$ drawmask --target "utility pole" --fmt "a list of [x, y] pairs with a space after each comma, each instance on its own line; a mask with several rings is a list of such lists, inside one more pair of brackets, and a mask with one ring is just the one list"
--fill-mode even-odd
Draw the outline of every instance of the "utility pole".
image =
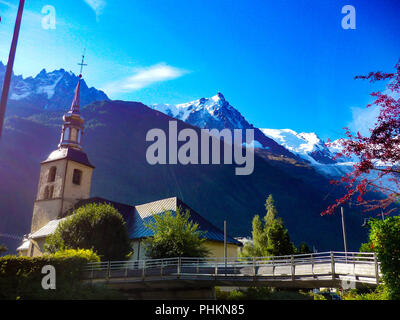
[[12, 73], [17, 45], [20, 28], [25, 0], [20, 0], [19, 6], [17, 14], [11, 46], [8, 60], [7, 67], [3, 83], [2, 93], [0, 103], [0, 140], [2, 134], [4, 119], [9, 92]]
[[342, 226], [343, 234], [344, 246], [345, 252], [347, 255], [347, 242], [346, 231], [345, 224], [344, 213], [344, 209], [342, 205], [341, 210]]

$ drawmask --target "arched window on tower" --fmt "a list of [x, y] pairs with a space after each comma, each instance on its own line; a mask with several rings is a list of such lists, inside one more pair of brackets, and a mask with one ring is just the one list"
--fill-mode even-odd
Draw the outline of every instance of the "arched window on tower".
[[47, 198], [52, 199], [53, 198], [54, 188], [54, 186], [50, 186], [49, 189], [49, 197]]
[[44, 190], [43, 199], [45, 200], [49, 198], [49, 194], [50, 190], [49, 191], [49, 186], [46, 186]]
[[70, 129], [71, 128], [67, 127], [64, 132], [63, 140], [66, 141], [70, 140]]
[[77, 129], [73, 128], [71, 130], [71, 135], [69, 140], [73, 141], [74, 142], [78, 141], [77, 140]]
[[50, 168], [48, 175], [48, 182], [54, 182], [56, 177], [57, 168], [54, 166]]
[[78, 130], [78, 144], [81, 144], [81, 130]]

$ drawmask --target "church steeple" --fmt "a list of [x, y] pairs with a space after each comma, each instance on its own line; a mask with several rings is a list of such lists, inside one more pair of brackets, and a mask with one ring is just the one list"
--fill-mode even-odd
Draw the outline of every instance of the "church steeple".
[[84, 120], [80, 113], [80, 94], [81, 76], [80, 74], [77, 86], [75, 90], [74, 98], [71, 105], [70, 109], [63, 117], [63, 124], [62, 128], [61, 139], [58, 147], [61, 148], [69, 148], [69, 147], [77, 149], [82, 150], [81, 138], [83, 134], [84, 128]]

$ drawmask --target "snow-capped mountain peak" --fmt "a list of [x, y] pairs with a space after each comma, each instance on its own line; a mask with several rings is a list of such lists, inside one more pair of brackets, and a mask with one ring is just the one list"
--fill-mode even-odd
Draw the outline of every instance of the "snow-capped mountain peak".
[[202, 128], [216, 128], [220, 129], [224, 128], [237, 129], [249, 128], [252, 127], [236, 109], [231, 106], [222, 93], [219, 92], [210, 98], [202, 98], [186, 103], [178, 104], [174, 105], [170, 104], [157, 104], [150, 106], [156, 110], [162, 112], [172, 117], [185, 121]]
[[306, 133], [308, 132], [297, 133], [296, 131], [289, 129], [260, 129], [264, 134], [273, 139], [280, 144], [292, 152], [298, 155], [308, 161], [312, 163], [332, 164], [337, 162], [334, 159], [335, 153], [332, 153], [329, 147], [326, 146], [324, 141], [317, 136], [314, 132]]
[[[74, 91], [79, 79], [73, 72], [60, 69], [49, 72], [43, 69], [34, 77], [23, 78], [22, 76], [13, 74], [10, 89], [10, 100], [18, 101], [22, 103], [34, 104], [36, 108], [53, 109], [65, 108], [69, 106], [73, 98]], [[89, 88], [86, 84], [84, 80], [81, 81], [81, 102], [82, 106], [94, 101], [105, 100], [109, 100], [105, 93], [94, 88]], [[3, 81], [6, 67], [0, 61], [0, 83]]]

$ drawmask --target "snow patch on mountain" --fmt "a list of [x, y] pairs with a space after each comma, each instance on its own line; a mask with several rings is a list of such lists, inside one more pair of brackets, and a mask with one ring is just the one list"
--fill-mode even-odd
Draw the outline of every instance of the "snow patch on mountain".
[[321, 164], [334, 164], [338, 162], [334, 158], [337, 153], [324, 144], [326, 143], [313, 132], [309, 133], [304, 132], [298, 133], [290, 129], [271, 129], [263, 128], [265, 129], [260, 129], [265, 135], [271, 138], [292, 152], [298, 155], [309, 162], [314, 165]]
[[162, 112], [174, 118], [184, 121], [202, 128], [217, 128], [221, 129], [225, 128], [234, 129], [243, 129], [252, 127], [238, 111], [230, 105], [228, 101], [226, 101], [222, 93], [218, 92], [216, 95], [210, 98], [203, 98], [186, 103], [173, 105], [171, 104], [157, 104], [150, 106], [156, 110]]
[[[35, 77], [31, 77], [23, 78], [22, 76], [13, 74], [10, 89], [10, 100], [19, 101], [26, 104], [33, 104], [36, 108], [53, 109], [65, 108], [69, 106], [73, 98], [74, 91], [79, 79], [73, 72], [61, 69], [48, 72], [43, 68]], [[95, 101], [109, 100], [105, 93], [94, 88], [89, 88], [86, 84], [84, 80], [81, 81], [81, 102], [82, 106]], [[0, 62], [0, 84], [4, 78], [6, 67]]]

